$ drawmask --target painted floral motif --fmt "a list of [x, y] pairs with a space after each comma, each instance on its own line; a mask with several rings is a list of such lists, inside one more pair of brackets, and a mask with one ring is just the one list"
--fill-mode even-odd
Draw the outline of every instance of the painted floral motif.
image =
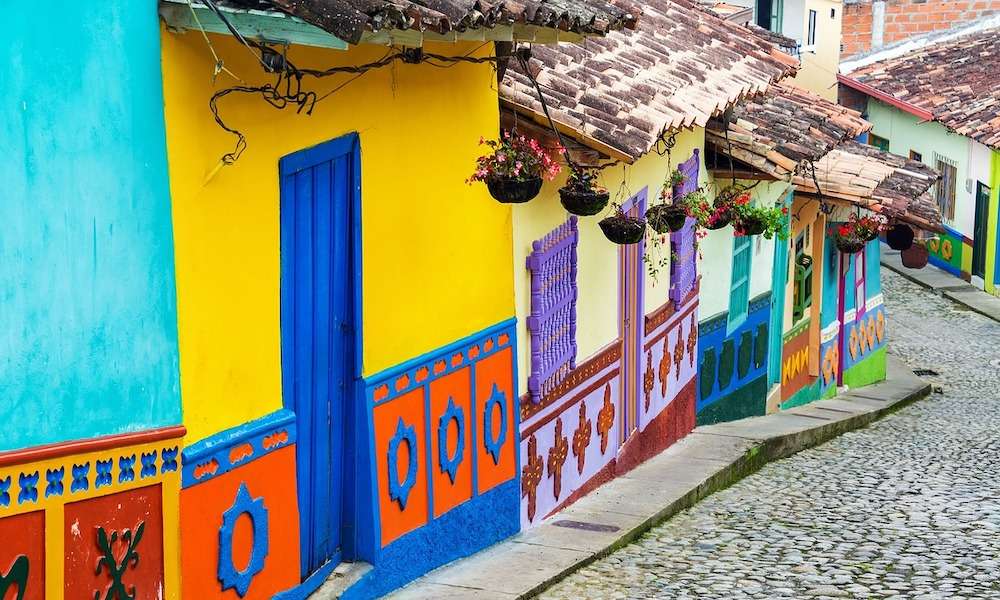
[[869, 349], [874, 350], [876, 345], [877, 340], [876, 331], [876, 324], [875, 319], [873, 315], [869, 315], [867, 323], [867, 338]]
[[123, 483], [133, 481], [135, 477], [134, 467], [137, 455], [133, 454], [130, 456], [123, 456], [119, 458], [119, 473], [118, 482]]
[[112, 476], [111, 472], [113, 467], [113, 459], [103, 460], [96, 460], [96, 468], [97, 474], [95, 480], [95, 488], [111, 485], [112, 483]]
[[533, 521], [535, 516], [537, 495], [537, 488], [541, 480], [544, 467], [543, 461], [537, 450], [537, 438], [533, 435], [528, 439], [527, 450], [527, 460], [525, 464], [522, 468], [522, 478], [521, 483], [522, 497], [527, 497], [527, 513], [529, 521]]
[[26, 502], [37, 502], [38, 498], [38, 493], [37, 486], [40, 474], [37, 470], [33, 473], [28, 474], [22, 473], [19, 475], [18, 482], [20, 489], [18, 495], [18, 504]]
[[849, 336], [849, 349], [852, 359], [856, 361], [859, 351], [859, 341], [858, 332], [856, 327], [852, 327], [851, 332]]
[[154, 477], [157, 472], [156, 462], [157, 460], [157, 451], [155, 449], [150, 453], [141, 453], [140, 459], [141, 463], [140, 478]]
[[679, 323], [677, 338], [673, 354], [675, 370], [675, 376], [679, 381], [681, 366], [685, 352], [685, 345], [684, 340], [683, 325]]
[[606, 453], [609, 439], [609, 434], [614, 423], [615, 413], [615, 409], [614, 405], [611, 401], [611, 395], [610, 384], [606, 384], [603, 403], [598, 415], [597, 428], [599, 434], [601, 438], [601, 450], [602, 454]]
[[64, 486], [63, 479], [65, 475], [65, 467], [61, 467], [57, 469], [46, 469], [46, 484], [45, 497], [49, 497], [55, 495], [62, 495], [64, 492]]
[[661, 396], [665, 398], [667, 394], [668, 379], [671, 363], [671, 353], [669, 347], [669, 335], [665, 335], [663, 340], [662, 355], [658, 367], [658, 373], [660, 384]]
[[0, 506], [9, 506], [10, 502], [10, 495], [9, 491], [12, 481], [12, 477], [8, 476], [5, 478], [0, 479]]
[[89, 478], [90, 463], [89, 462], [82, 464], [72, 464], [72, 475], [73, 479], [71, 485], [71, 492], [74, 493], [88, 490], [89, 486]]
[[584, 469], [586, 456], [586, 450], [592, 438], [592, 425], [591, 420], [587, 418], [586, 403], [581, 401], [580, 405], [578, 426], [573, 435], [573, 453], [577, 460], [578, 473], [582, 475]]
[[879, 343], [880, 343], [884, 340], [885, 330], [885, 319], [883, 311], [879, 311], [876, 318], [876, 336]]
[[[140, 521], [134, 533], [127, 527], [123, 532], [121, 538], [126, 547], [120, 563], [115, 555], [114, 547], [118, 537], [118, 531], [112, 531], [110, 538], [103, 527], [97, 527], [97, 542], [98, 548], [102, 554], [97, 563], [96, 574], [100, 575], [103, 567], [111, 579], [111, 583], [105, 591], [104, 600], [134, 600], [136, 596], [136, 589], [133, 585], [128, 592], [123, 581], [123, 577], [130, 565], [133, 569], [138, 566], [139, 555], [136, 549], [144, 534], [145, 523]], [[95, 591], [94, 600], [101, 600], [100, 592]]]
[[693, 369], [696, 352], [698, 336], [698, 328], [694, 312], [693, 314], [692, 312], [687, 343], [687, 349], [689, 360], [689, 366]]
[[644, 406], [647, 412], [649, 410], [651, 399], [651, 393], [654, 387], [655, 381], [655, 377], [652, 366], [652, 355], [651, 350], [647, 350], [647, 362], [643, 377]]
[[833, 381], [837, 374], [838, 368], [838, 351], [835, 343], [829, 345], [824, 355], [823, 366], [823, 376], [824, 384], [829, 384]]
[[547, 465], [548, 475], [553, 478], [553, 491], [554, 497], [558, 500], [561, 494], [561, 480], [562, 470], [568, 454], [568, 442], [567, 438], [563, 433], [563, 427], [561, 418], [557, 418], [554, 435], [554, 443], [548, 452], [548, 460]]

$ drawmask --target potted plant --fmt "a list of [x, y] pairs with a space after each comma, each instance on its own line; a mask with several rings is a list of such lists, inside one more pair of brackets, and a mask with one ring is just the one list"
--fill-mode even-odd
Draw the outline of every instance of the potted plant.
[[704, 192], [698, 190], [685, 196], [684, 202], [688, 215], [696, 220], [699, 226], [705, 229], [716, 230], [723, 228], [731, 222], [734, 197], [728, 194], [720, 194], [713, 203], [709, 202]]
[[629, 216], [622, 211], [620, 205], [614, 204], [614, 214], [603, 219], [599, 223], [600, 228], [609, 241], [620, 245], [635, 244], [642, 240], [645, 234], [646, 222], [643, 218]]
[[478, 158], [475, 171], [466, 183], [485, 182], [493, 198], [502, 203], [524, 203], [537, 196], [541, 188], [543, 179], [551, 180], [560, 172], [561, 166], [537, 140], [521, 135], [515, 135], [505, 130], [498, 140], [490, 140], [480, 139], [480, 144], [489, 147], [491, 152]]
[[886, 230], [886, 241], [892, 249], [901, 251], [909, 249], [913, 245], [914, 235], [912, 228], [905, 224], [901, 223], [897, 223]]
[[661, 203], [651, 207], [646, 211], [645, 216], [648, 224], [656, 233], [663, 234], [678, 231], [684, 227], [688, 216], [683, 198], [674, 200], [673, 193], [675, 187], [684, 183], [687, 179], [679, 170], [674, 169], [664, 181], [660, 194]]
[[776, 234], [782, 239], [786, 238], [785, 223], [786, 207], [765, 207], [749, 204], [748, 197], [744, 195], [738, 198], [733, 205], [732, 212], [732, 221], [735, 235], [740, 236], [763, 235], [767, 239], [771, 239]]
[[564, 208], [571, 214], [582, 216], [591, 216], [599, 213], [607, 206], [609, 199], [609, 192], [604, 188], [596, 185], [597, 171], [585, 169], [574, 169], [571, 173], [565, 186], [559, 189], [560, 201]]
[[846, 254], [853, 254], [862, 250], [866, 243], [855, 229], [850, 222], [840, 225], [831, 231], [830, 235], [834, 241], [839, 251]]
[[912, 269], [921, 269], [928, 264], [929, 254], [927, 247], [922, 243], [914, 243], [908, 249], [901, 251], [901, 261], [904, 267]]
[[849, 221], [854, 224], [855, 230], [862, 239], [866, 242], [875, 240], [885, 228], [886, 224], [885, 220], [879, 216], [869, 215], [862, 217], [855, 215], [851, 215]]

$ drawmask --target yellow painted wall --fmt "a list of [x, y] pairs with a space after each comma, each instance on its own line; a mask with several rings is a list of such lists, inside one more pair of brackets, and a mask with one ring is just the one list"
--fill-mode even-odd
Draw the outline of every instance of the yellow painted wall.
[[[283, 156], [354, 131], [360, 134], [362, 170], [364, 374], [373, 374], [514, 315], [511, 263], [511, 212], [490, 198], [484, 186], [464, 184], [480, 152], [479, 137], [497, 135], [498, 117], [495, 76], [490, 65], [459, 64], [446, 69], [399, 64], [367, 73], [317, 105], [311, 116], [271, 107], [258, 96], [233, 94], [219, 101], [226, 122], [246, 133], [249, 146], [241, 159], [206, 183], [204, 179], [235, 140], [216, 125], [207, 104], [214, 90], [237, 83], [223, 75], [212, 85], [213, 57], [200, 34], [162, 33], [167, 140], [175, 235], [182, 397], [189, 440], [197, 440], [280, 408], [279, 215], [278, 160]], [[345, 51], [292, 47], [289, 58], [301, 68], [321, 68], [374, 61], [386, 54], [386, 47], [360, 47]], [[251, 84], [268, 81], [246, 49], [224, 36], [210, 36], [226, 67]], [[428, 52], [483, 55], [492, 52], [492, 44], [428, 44]], [[305, 83], [321, 95], [349, 79], [344, 75]]]
[[[597, 225], [607, 212], [593, 217], [578, 217], [579, 240], [578, 244], [577, 363], [581, 363], [618, 338], [618, 246], [607, 240]], [[519, 395], [527, 392], [526, 384], [530, 372], [530, 339], [525, 321], [530, 314], [530, 273], [526, 267], [526, 260], [531, 252], [531, 244], [565, 221], [569, 217], [559, 202], [558, 190], [568, 173], [565, 168], [563, 174], [555, 181], [546, 183], [540, 195], [531, 202], [515, 207], [513, 213], [514, 237], [513, 262], [517, 317]], [[642, 157], [632, 165], [617, 165], [603, 169], [600, 181], [612, 194], [612, 200], [624, 201], [647, 186], [648, 202], [657, 200], [664, 178], [669, 172], [668, 159], [653, 152]], [[647, 273], [645, 280], [645, 312], [649, 313], [665, 303], [669, 288], [669, 264], [661, 269], [656, 283]], [[671, 155], [674, 166], [689, 157], [695, 148], [704, 150], [704, 129], [697, 128], [679, 132]], [[702, 164], [701, 181], [706, 181], [705, 169]], [[664, 244], [663, 249], [669, 258], [669, 244]]]
[[[801, 65], [799, 73], [795, 77], [796, 84], [835, 102], [837, 101], [837, 87], [836, 76], [839, 67], [843, 3], [839, 0], [805, 0], [805, 7], [803, 11]], [[809, 10], [815, 10], [817, 14], [816, 21], [816, 42], [814, 47], [807, 47]]]

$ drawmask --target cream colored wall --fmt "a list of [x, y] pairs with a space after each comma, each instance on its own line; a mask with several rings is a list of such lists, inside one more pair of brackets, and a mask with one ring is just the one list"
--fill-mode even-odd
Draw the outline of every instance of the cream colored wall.
[[[578, 217], [579, 234], [577, 283], [578, 287], [577, 314], [577, 363], [583, 362], [619, 337], [618, 297], [618, 246], [608, 241], [597, 224], [607, 213], [591, 217]], [[540, 195], [530, 202], [513, 207], [513, 260], [518, 352], [518, 396], [526, 392], [526, 384], [530, 371], [530, 338], [525, 321], [530, 314], [530, 273], [526, 267], [526, 260], [531, 252], [532, 243], [566, 221], [568, 215], [559, 203], [558, 190], [565, 182], [566, 169], [557, 180], [545, 184]], [[624, 201], [646, 187], [648, 203], [657, 199], [664, 178], [670, 169], [667, 157], [653, 152], [642, 157], [632, 165], [618, 165], [604, 169], [599, 182], [612, 193], [612, 200]], [[666, 302], [669, 288], [669, 265], [661, 269], [657, 282], [645, 275], [645, 313], [651, 312]], [[698, 128], [678, 133], [671, 157], [674, 166], [690, 156], [695, 148], [704, 149], [704, 129]], [[700, 171], [702, 183], [706, 181], [704, 163]], [[662, 250], [669, 255], [669, 245], [664, 245]]]
[[[802, 46], [800, 70], [794, 80], [796, 84], [817, 93], [830, 100], [837, 102], [837, 85], [836, 76], [839, 67], [843, 3], [838, 0], [806, 0], [802, 16], [801, 40]], [[816, 28], [816, 43], [814, 47], [806, 46], [809, 10], [817, 11]], [[835, 13], [831, 18], [831, 8]]]

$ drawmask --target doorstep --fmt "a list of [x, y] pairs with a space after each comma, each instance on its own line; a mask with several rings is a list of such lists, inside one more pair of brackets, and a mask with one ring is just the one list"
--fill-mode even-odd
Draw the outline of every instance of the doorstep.
[[929, 394], [932, 388], [897, 359], [887, 357], [887, 380], [776, 414], [699, 427], [671, 447], [622, 476], [612, 480], [536, 526], [476, 554], [441, 567], [388, 596], [394, 600], [437, 598], [514, 599], [532, 597], [575, 571], [633, 541], [654, 526], [757, 470], [763, 465], [824, 442], [843, 433], [863, 427], [897, 409]]

